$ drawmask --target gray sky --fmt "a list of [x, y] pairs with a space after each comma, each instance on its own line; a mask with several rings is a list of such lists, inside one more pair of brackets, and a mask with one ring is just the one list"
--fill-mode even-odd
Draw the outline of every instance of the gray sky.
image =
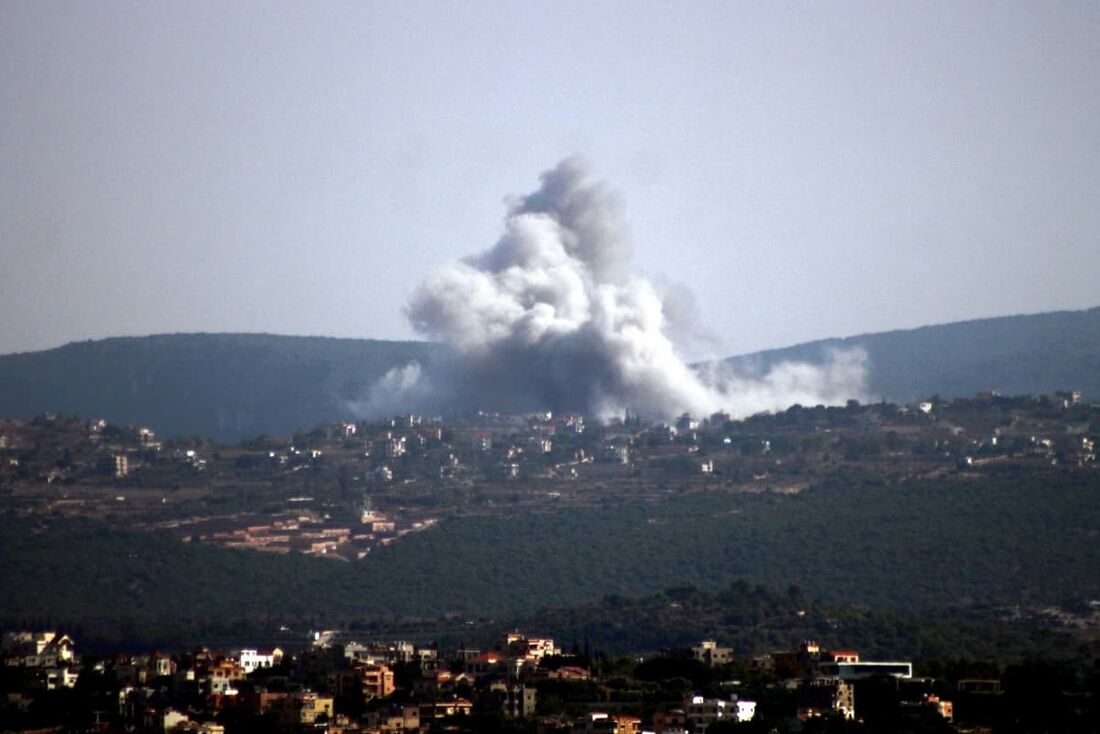
[[419, 282], [439, 264], [487, 248], [500, 235], [504, 197], [536, 189], [538, 173], [578, 152], [624, 197], [639, 270], [691, 288], [717, 353], [737, 353], [819, 338], [986, 316], [1100, 305], [1100, 3], [488, 3], [0, 2], [0, 353], [50, 347], [80, 339], [179, 331], [245, 331], [383, 338], [413, 337], [401, 309]]

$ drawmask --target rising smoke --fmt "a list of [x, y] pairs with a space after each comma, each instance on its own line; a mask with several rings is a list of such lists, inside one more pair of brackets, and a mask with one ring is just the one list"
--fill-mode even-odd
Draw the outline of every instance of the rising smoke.
[[503, 236], [492, 248], [441, 268], [415, 291], [405, 311], [418, 333], [452, 346], [454, 362], [428, 372], [415, 363], [391, 371], [376, 385], [365, 406], [366, 412], [382, 412], [398, 403], [517, 411], [543, 409], [580, 412], [604, 418], [628, 412], [665, 419], [685, 412], [703, 416], [720, 410], [739, 416], [800, 405], [835, 404], [864, 396], [865, 355], [858, 351], [833, 354], [825, 364], [782, 363], [759, 375], [739, 374], [723, 362], [693, 369], [680, 358], [670, 334], [700, 331], [682, 289], [658, 289], [652, 282], [630, 270], [630, 252], [618, 197], [601, 183], [592, 181], [583, 163], [570, 157], [542, 175], [540, 189], [513, 203], [505, 219]]

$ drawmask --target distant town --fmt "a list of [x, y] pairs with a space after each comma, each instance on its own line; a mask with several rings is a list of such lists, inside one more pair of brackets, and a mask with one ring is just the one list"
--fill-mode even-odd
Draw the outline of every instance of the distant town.
[[916, 676], [911, 661], [864, 660], [855, 649], [824, 649], [810, 640], [793, 650], [737, 660], [731, 649], [712, 640], [646, 657], [611, 659], [579, 649], [564, 651], [554, 639], [527, 636], [519, 631], [503, 632], [490, 649], [448, 649], [399, 641], [361, 642], [334, 631], [317, 631], [293, 652], [279, 648], [197, 649], [176, 653], [78, 655], [76, 639], [58, 632], [5, 632], [2, 641], [6, 698], [0, 706], [0, 731], [75, 731], [228, 734], [244, 731], [409, 734], [416, 732], [520, 731], [567, 734], [698, 734], [742, 730], [731, 725], [754, 723], [763, 731], [824, 731], [838, 722], [901, 722], [920, 731], [952, 731], [957, 698], [975, 722], [995, 711], [1002, 690], [999, 678], [958, 679], [952, 682]]
[[1032, 471], [1066, 467], [1095, 470], [1100, 407], [1083, 403], [1079, 392], [1069, 391], [1046, 396], [1004, 397], [992, 390], [970, 399], [931, 399], [911, 405], [849, 403], [846, 407], [799, 407], [736, 421], [721, 413], [703, 417], [684, 415], [672, 423], [649, 423], [633, 416], [600, 423], [579, 415], [483, 413], [457, 418], [400, 415], [383, 421], [326, 423], [287, 437], [261, 437], [232, 446], [214, 444], [200, 437], [160, 437], [150, 427], [114, 425], [102, 419], [46, 414], [31, 420], [0, 420], [0, 511], [13, 511], [27, 518], [102, 518], [178, 537], [181, 541], [275, 553], [303, 553], [352, 562], [449, 517], [533, 513], [591, 506], [612, 498], [661, 499], [673, 492], [797, 493], [823, 477], [854, 467], [873, 472], [888, 482], [972, 476], [1013, 467]]

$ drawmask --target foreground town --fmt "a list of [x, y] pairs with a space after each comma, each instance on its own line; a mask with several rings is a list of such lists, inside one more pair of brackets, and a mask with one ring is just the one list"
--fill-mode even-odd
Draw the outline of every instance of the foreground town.
[[72, 637], [54, 632], [16, 632], [3, 635], [4, 698], [0, 705], [0, 731], [41, 732], [148, 732], [216, 734], [253, 731], [383, 734], [444, 731], [517, 731], [580, 734], [694, 734], [744, 730], [805, 731], [859, 730], [865, 724], [901, 723], [917, 731], [952, 731], [957, 697], [972, 720], [988, 716], [1000, 698], [1001, 682], [995, 678], [946, 681], [916, 676], [910, 661], [867, 661], [851, 649], [826, 650], [807, 640], [796, 650], [739, 659], [714, 640], [649, 656], [612, 659], [578, 650], [564, 652], [556, 641], [509, 631], [484, 651], [462, 645], [453, 650], [404, 642], [359, 642], [340, 632], [318, 632], [296, 650], [245, 648], [222, 651], [201, 648], [173, 654], [157, 653], [80, 656]]

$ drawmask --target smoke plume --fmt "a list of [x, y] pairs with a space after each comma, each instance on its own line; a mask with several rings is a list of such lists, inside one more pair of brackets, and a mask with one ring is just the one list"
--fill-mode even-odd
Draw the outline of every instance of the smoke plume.
[[835, 404], [863, 394], [865, 355], [859, 352], [836, 354], [824, 365], [785, 363], [757, 375], [738, 374], [722, 362], [697, 370], [680, 359], [671, 333], [701, 332], [682, 290], [660, 288], [631, 270], [629, 246], [618, 197], [603, 184], [592, 180], [582, 162], [570, 157], [542, 175], [539, 190], [513, 202], [505, 218], [503, 235], [492, 248], [446, 266], [431, 276], [414, 292], [405, 313], [421, 335], [450, 344], [455, 356], [445, 379], [434, 373], [427, 388], [419, 366], [411, 365], [391, 373], [377, 386], [375, 399], [413, 397], [422, 404], [433, 393], [437, 402], [447, 393], [454, 404], [500, 410], [550, 409], [606, 417], [630, 412], [656, 418], [670, 417], [685, 412], [703, 416], [720, 410], [738, 416], [800, 404]]

